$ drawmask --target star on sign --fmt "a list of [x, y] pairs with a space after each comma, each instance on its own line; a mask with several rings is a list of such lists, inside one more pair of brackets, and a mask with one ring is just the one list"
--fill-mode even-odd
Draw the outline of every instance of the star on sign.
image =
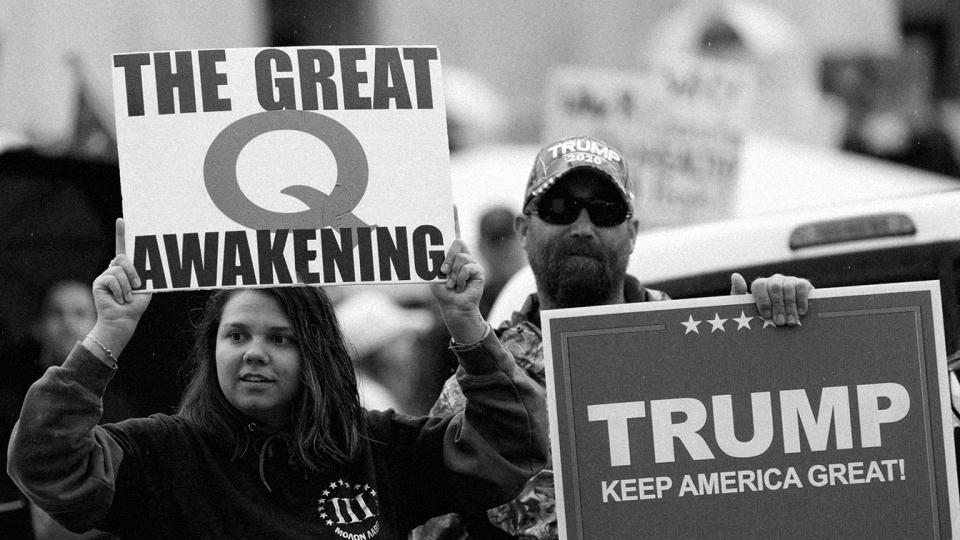
[[322, 493], [323, 496], [326, 497], [330, 494], [330, 491], [328, 490], [324, 490]]
[[694, 320], [691, 314], [686, 322], [680, 322], [686, 329], [684, 335], [689, 334], [687, 333], [693, 332], [699, 334], [698, 326], [702, 321], [698, 320]]
[[331, 484], [329, 486], [330, 489], [335, 489], [337, 487], [337, 483], [335, 482], [331, 482]]
[[738, 331], [743, 328], [750, 330], [752, 329], [749, 323], [754, 317], [746, 317], [744, 311], [742, 310], [739, 317], [732, 319], [738, 323], [737, 329]]
[[715, 313], [714, 319], [706, 321], [711, 325], [711, 334], [717, 330], [725, 332], [724, 323], [729, 319], [723, 319], [719, 318], [719, 314]]

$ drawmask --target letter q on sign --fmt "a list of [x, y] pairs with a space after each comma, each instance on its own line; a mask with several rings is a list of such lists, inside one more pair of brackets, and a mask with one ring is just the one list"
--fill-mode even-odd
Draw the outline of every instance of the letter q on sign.
[[[340, 123], [322, 114], [293, 110], [258, 112], [235, 121], [218, 134], [209, 147], [204, 161], [204, 180], [207, 192], [218, 209], [228, 217], [242, 226], [257, 230], [298, 229], [317, 229], [325, 227], [365, 227], [366, 223], [351, 213], [363, 197], [368, 183], [368, 162], [362, 146], [356, 136]], [[275, 212], [261, 207], [247, 198], [240, 187], [236, 172], [236, 166], [240, 153], [247, 144], [260, 135], [277, 130], [295, 130], [314, 136], [329, 147], [335, 158], [338, 172], [335, 187], [329, 194], [308, 186], [300, 185], [286, 187], [280, 192], [295, 197], [310, 209], [298, 212]]]

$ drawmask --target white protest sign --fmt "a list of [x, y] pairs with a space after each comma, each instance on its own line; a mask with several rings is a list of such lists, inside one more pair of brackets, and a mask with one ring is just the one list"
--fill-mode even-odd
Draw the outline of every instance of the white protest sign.
[[597, 137], [619, 148], [626, 157], [636, 196], [637, 214], [643, 228], [680, 225], [729, 217], [732, 211], [743, 138], [743, 125], [754, 87], [753, 73], [743, 66], [678, 55], [668, 63], [655, 60], [630, 71], [566, 66], [553, 70], [548, 84], [545, 138], [549, 141], [582, 134]]
[[156, 290], [286, 285], [299, 283], [334, 284], [431, 281], [437, 277], [446, 247], [455, 237], [440, 59], [436, 46], [385, 47], [361, 46], [169, 51], [118, 54], [113, 57], [113, 80], [127, 247], [147, 290]]

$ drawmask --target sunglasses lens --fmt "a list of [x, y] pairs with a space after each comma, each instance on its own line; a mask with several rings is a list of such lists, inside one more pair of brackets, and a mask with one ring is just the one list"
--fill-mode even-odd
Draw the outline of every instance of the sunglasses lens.
[[537, 204], [537, 213], [542, 220], [550, 224], [565, 225], [572, 223], [577, 219], [580, 211], [580, 207], [577, 200], [569, 197], [543, 197]]
[[591, 220], [596, 226], [606, 227], [615, 226], [624, 222], [627, 218], [628, 209], [625, 203], [599, 200], [589, 201], [587, 207]]
[[544, 197], [539, 200], [536, 208], [538, 216], [547, 223], [559, 225], [567, 225], [576, 221], [582, 209], [586, 208], [591, 221], [597, 226], [606, 227], [615, 226], [624, 222], [628, 216], [628, 207], [623, 201], [616, 202], [596, 199], [592, 200], [583, 200], [564, 196], [562, 197]]

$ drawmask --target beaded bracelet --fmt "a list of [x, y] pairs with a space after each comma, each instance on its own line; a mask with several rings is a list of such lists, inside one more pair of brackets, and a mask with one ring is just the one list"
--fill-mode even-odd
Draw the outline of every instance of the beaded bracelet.
[[117, 364], [117, 360], [112, 351], [108, 348], [99, 340], [91, 334], [87, 334], [86, 337], [91, 339], [99, 348], [101, 348], [106, 355], [109, 361], [111, 361], [115, 365]]

